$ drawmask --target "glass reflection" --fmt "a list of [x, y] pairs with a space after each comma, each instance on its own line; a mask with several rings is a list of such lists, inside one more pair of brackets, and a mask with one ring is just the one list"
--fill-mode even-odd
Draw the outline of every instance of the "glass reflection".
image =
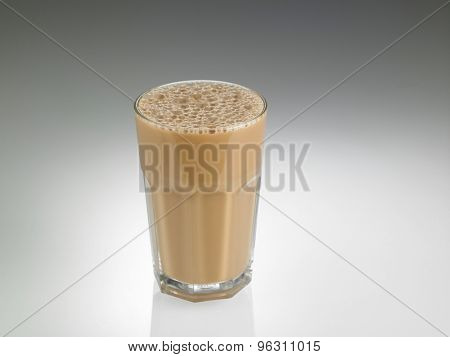
[[198, 303], [193, 303], [169, 296], [160, 292], [156, 283], [154, 283], [153, 292], [153, 302], [150, 335], [154, 336], [255, 336], [254, 323], [253, 302], [251, 285], [246, 287], [231, 299], [218, 300]]

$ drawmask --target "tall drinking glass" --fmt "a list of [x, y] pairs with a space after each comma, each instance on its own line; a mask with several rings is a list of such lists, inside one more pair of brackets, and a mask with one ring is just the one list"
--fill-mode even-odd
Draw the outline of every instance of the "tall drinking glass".
[[193, 302], [231, 297], [251, 281], [251, 269], [256, 228], [256, 221], [261, 171], [261, 144], [264, 135], [267, 105], [265, 99], [254, 91], [236, 84], [216, 81], [188, 81], [168, 84], [150, 90], [141, 95], [135, 102], [136, 120], [141, 168], [145, 184], [153, 257], [154, 272], [161, 291]]

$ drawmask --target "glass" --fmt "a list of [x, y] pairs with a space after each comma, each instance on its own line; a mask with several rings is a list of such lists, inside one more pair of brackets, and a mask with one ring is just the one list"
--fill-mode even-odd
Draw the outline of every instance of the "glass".
[[[215, 81], [189, 81], [167, 84], [145, 92], [136, 100], [135, 105], [140, 162], [145, 187], [155, 276], [162, 292], [194, 302], [231, 297], [251, 281], [258, 201], [261, 172], [261, 145], [264, 135], [267, 105], [264, 98], [250, 89], [234, 84]], [[236, 119], [239, 104], [244, 113], [258, 112], [251, 117]], [[148, 105], [144, 103], [150, 95], [155, 102], [161, 97], [162, 103], [154, 105], [146, 112]], [[194, 118], [192, 128], [182, 126], [190, 115]], [[243, 107], [246, 96], [259, 101]], [[208, 118], [219, 115], [219, 120], [212, 124], [208, 124]], [[228, 105], [215, 100], [220, 95], [228, 100]], [[203, 122], [195, 121], [199, 113], [203, 113]], [[220, 120], [220, 109], [229, 110]], [[208, 86], [207, 90], [200, 91], [200, 86]], [[228, 90], [234, 95], [228, 97]], [[170, 111], [164, 105], [170, 106]]]

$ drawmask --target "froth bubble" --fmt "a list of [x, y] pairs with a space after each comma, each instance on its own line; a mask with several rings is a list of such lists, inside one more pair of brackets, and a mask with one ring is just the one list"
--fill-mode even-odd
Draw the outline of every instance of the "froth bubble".
[[147, 92], [138, 99], [136, 106], [138, 113], [153, 124], [165, 129], [173, 131], [195, 133], [214, 133], [231, 131], [241, 127], [254, 124], [261, 116], [265, 109], [265, 102], [256, 92], [241, 86], [229, 83], [208, 81], [193, 81], [189, 82], [179, 82], [158, 87]]

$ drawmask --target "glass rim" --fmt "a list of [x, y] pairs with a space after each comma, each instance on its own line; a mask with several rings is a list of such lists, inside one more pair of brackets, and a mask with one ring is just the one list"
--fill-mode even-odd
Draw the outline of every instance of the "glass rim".
[[160, 85], [146, 90], [140, 94], [134, 102], [133, 108], [136, 114], [142, 118], [146, 120], [157, 127], [170, 131], [179, 132], [185, 134], [207, 134], [209, 133], [200, 132], [196, 133], [179, 131], [157, 122], [157, 121], [145, 115], [139, 111], [138, 105], [143, 96], [153, 90], [173, 85], [187, 83], [205, 82], [225, 84], [236, 86], [249, 91], [256, 94], [262, 101], [263, 105], [261, 112], [257, 115], [249, 119], [243, 123], [239, 123], [235, 125], [230, 125], [229, 127], [225, 127], [223, 131], [217, 132], [215, 133], [224, 133], [234, 131], [246, 127], [252, 126], [266, 113], [267, 109], [267, 101], [264, 96], [257, 91], [239, 84], [224, 81], [214, 80], [186, 80], [180, 81], [172, 82]]

